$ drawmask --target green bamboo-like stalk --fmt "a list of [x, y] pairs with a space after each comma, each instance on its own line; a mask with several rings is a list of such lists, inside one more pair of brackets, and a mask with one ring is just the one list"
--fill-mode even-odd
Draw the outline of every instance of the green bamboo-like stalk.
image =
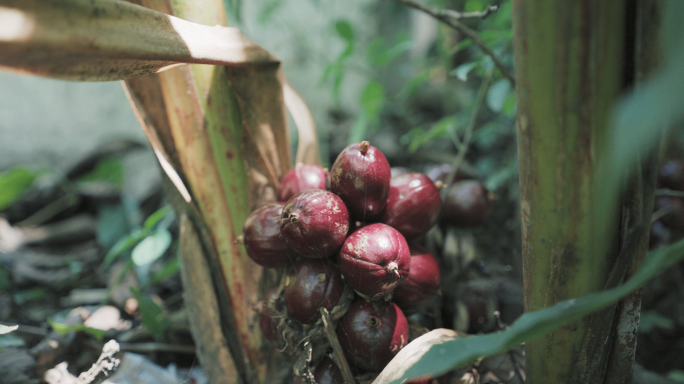
[[[620, 218], [617, 214], [609, 221], [610, 225], [599, 227], [595, 224], [602, 209], [596, 205], [595, 192], [601, 189], [605, 179], [597, 177], [597, 166], [605, 154], [610, 112], [622, 89], [625, 6], [624, 1], [617, 0], [570, 2], [562, 0], [513, 0], [518, 108], [518, 123], [525, 307], [527, 311], [534, 311], [566, 299], [582, 296], [603, 289], [618, 248]], [[569, 383], [572, 369], [587, 331], [588, 320], [584, 319], [525, 345], [528, 383]], [[613, 212], [618, 212], [619, 201], [614, 201]]]

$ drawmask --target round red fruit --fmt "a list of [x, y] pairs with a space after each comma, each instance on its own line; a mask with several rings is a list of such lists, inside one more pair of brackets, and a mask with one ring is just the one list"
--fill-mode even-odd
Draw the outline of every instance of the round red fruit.
[[244, 244], [248, 255], [253, 261], [262, 266], [270, 268], [282, 268], [293, 261], [297, 258], [297, 254], [286, 242], [281, 234], [280, 217], [285, 203], [271, 203], [263, 206], [251, 213], [246, 220], [243, 228]]
[[347, 238], [342, 247], [338, 262], [340, 270], [346, 282], [359, 293], [370, 299], [376, 300], [389, 293], [406, 278], [409, 272], [411, 260], [409, 248], [405, 238], [395, 229], [385, 224], [375, 223], [360, 228]]
[[484, 224], [492, 210], [493, 206], [493, 201], [492, 196], [484, 186], [480, 182], [473, 180], [464, 180], [451, 185], [447, 191], [444, 204], [444, 217], [452, 224], [458, 227], [474, 227]]
[[391, 179], [389, 198], [381, 219], [382, 222], [395, 228], [407, 238], [413, 238], [424, 234], [437, 223], [442, 206], [442, 200], [438, 189], [432, 180], [422, 173], [407, 173]]
[[355, 219], [363, 221], [369, 220], [379, 216], [387, 203], [391, 174], [389, 163], [381, 151], [365, 142], [351, 144], [340, 153], [333, 165], [330, 172], [331, 176], [331, 191], [337, 194], [347, 203], [350, 210]]
[[408, 342], [409, 332], [408, 323], [402, 311], [395, 304], [387, 302], [373, 303], [360, 299], [353, 303], [346, 314], [341, 318], [337, 331], [337, 335], [345, 355], [352, 369], [361, 372], [380, 372], [390, 361]]
[[289, 315], [304, 324], [314, 323], [320, 317], [319, 308], [323, 307], [330, 311], [336, 306], [343, 295], [345, 285], [338, 269], [327, 260], [319, 260], [301, 259], [289, 271], [284, 292], [284, 299]]
[[426, 250], [410, 243], [409, 247], [411, 256], [411, 267], [407, 277], [394, 291], [392, 298], [401, 308], [411, 308], [417, 306], [426, 302], [436, 294], [439, 289], [441, 281], [441, 274], [439, 265], [435, 257]]
[[316, 258], [324, 258], [336, 252], [345, 240], [349, 227], [349, 214], [345, 205], [338, 195], [324, 190], [306, 190], [292, 197], [286, 204], [281, 214], [280, 227], [285, 241], [296, 251], [305, 257]]
[[[344, 382], [342, 372], [332, 359], [325, 355], [311, 370], [315, 379], [317, 384], [343, 384]], [[294, 381], [295, 384], [304, 384], [304, 380], [298, 377]]]
[[310, 189], [326, 189], [326, 172], [324, 168], [318, 165], [310, 164], [304, 164], [300, 163], [285, 173], [281, 180], [277, 195], [279, 201], [285, 202], [298, 193]]

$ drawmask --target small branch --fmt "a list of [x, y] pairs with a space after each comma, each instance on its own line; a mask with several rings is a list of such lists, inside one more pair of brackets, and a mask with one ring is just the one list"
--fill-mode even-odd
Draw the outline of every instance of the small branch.
[[507, 79], [511, 82], [512, 86], [515, 86], [515, 80], [514, 76], [510, 71], [498, 58], [494, 53], [480, 38], [477, 32], [460, 22], [460, 20], [470, 18], [485, 18], [490, 14], [498, 10], [498, 6], [489, 6], [486, 10], [481, 12], [461, 13], [451, 10], [445, 10], [425, 5], [413, 0], [394, 0], [394, 1], [421, 11], [441, 21], [469, 38], [487, 55], [491, 58], [495, 65]]
[[452, 169], [445, 182], [445, 184], [451, 186], [460, 166], [464, 159], [466, 153], [475, 127], [478, 114], [481, 107], [484, 102], [485, 95], [492, 79], [492, 75], [491, 71], [486, 74], [479, 91], [475, 103], [475, 105], [471, 113], [469, 124], [464, 135], [463, 140], [460, 140], [461, 144], [458, 154], [452, 166]]
[[342, 372], [345, 384], [355, 384], [354, 377], [344, 355], [340, 344], [338, 340], [328, 312], [326, 308], [320, 308], [323, 323], [326, 336], [333, 349], [333, 359]]
[[658, 197], [664, 196], [671, 197], [684, 197], [684, 191], [670, 190], [672, 189], [663, 188], [665, 189], [657, 189], [655, 192], [655, 196]]

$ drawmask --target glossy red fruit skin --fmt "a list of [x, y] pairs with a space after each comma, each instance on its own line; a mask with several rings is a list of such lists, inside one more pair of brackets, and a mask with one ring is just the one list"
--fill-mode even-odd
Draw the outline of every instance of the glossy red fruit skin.
[[438, 189], [432, 180], [422, 173], [407, 173], [392, 179], [390, 185], [390, 191], [387, 204], [380, 221], [395, 228], [404, 235], [407, 239], [416, 237], [427, 233], [438, 221], [442, 206], [442, 200]]
[[[340, 369], [330, 357], [325, 356], [311, 369], [315, 379], [318, 384], [344, 384], [344, 381], [342, 373]], [[304, 382], [301, 378], [297, 377], [294, 382], [296, 384], [304, 384]]]
[[675, 190], [684, 191], [684, 161], [677, 159], [670, 159], [663, 164], [659, 169], [658, 176], [658, 183], [663, 187]]
[[445, 219], [456, 227], [474, 227], [484, 224], [487, 220], [493, 208], [493, 202], [488, 191], [479, 181], [471, 180], [463, 180], [452, 185], [448, 188], [444, 203], [443, 212]]
[[[283, 349], [286, 345], [285, 339], [283, 337], [277, 330], [280, 320], [272, 315], [276, 314], [269, 309], [269, 305], [262, 305], [260, 312], [259, 325], [264, 338], [273, 344], [276, 349]], [[278, 287], [275, 287], [266, 294], [264, 300], [271, 306], [278, 311], [282, 311], [283, 309], [281, 304], [277, 300]]]
[[343, 295], [345, 285], [338, 269], [327, 260], [321, 260], [301, 259], [290, 269], [284, 291], [284, 299], [289, 315], [304, 324], [311, 324], [320, 318], [319, 308], [324, 307], [330, 312], [336, 306]]
[[286, 204], [281, 214], [280, 227], [284, 238], [288, 245], [303, 256], [311, 258], [325, 258], [337, 251], [345, 240], [349, 227], [349, 214], [347, 208], [339, 196], [324, 190], [306, 190], [292, 197]]
[[263, 206], [251, 213], [248, 217], [243, 227], [244, 244], [247, 254], [253, 261], [262, 266], [270, 268], [282, 268], [295, 261], [298, 255], [286, 242], [281, 234], [280, 217], [285, 203], [272, 203]]
[[394, 291], [392, 298], [400, 307], [405, 309], [415, 307], [428, 301], [438, 292], [441, 281], [441, 274], [439, 264], [435, 257], [426, 250], [413, 244], [409, 244], [411, 259], [411, 267], [408, 276], [404, 280]]
[[[435, 166], [429, 169], [426, 174], [433, 182], [440, 181], [446, 184], [446, 180], [452, 169], [452, 165], [447, 163]], [[466, 176], [460, 172], [460, 170], [456, 172], [456, 174], [451, 182], [457, 182], [461, 180], [466, 179]]]
[[346, 282], [359, 293], [375, 300], [390, 292], [404, 280], [409, 273], [411, 260], [409, 248], [405, 238], [395, 229], [385, 224], [375, 223], [360, 228], [347, 238], [342, 247], [338, 260], [338, 265]]
[[285, 202], [298, 193], [310, 189], [326, 189], [326, 180], [327, 176], [324, 168], [318, 165], [310, 164], [300, 164], [286, 172], [282, 178], [278, 189], [277, 196], [278, 201]]
[[382, 152], [366, 142], [350, 144], [339, 155], [331, 168], [331, 191], [339, 195], [348, 206], [350, 211], [356, 220], [365, 221], [372, 220], [380, 215], [386, 204], [389, 193], [391, 174], [389, 163]]
[[389, 362], [408, 342], [409, 333], [407, 321], [402, 311], [395, 304], [387, 302], [376, 303], [377, 311], [374, 304], [358, 298], [350, 307], [347, 313], [341, 318], [336, 332], [342, 348], [351, 368], [359, 372], [380, 372]]
[[414, 379], [407, 382], [407, 384], [448, 384], [449, 382], [449, 373], [448, 373], [444, 375], [436, 378], [428, 378]]

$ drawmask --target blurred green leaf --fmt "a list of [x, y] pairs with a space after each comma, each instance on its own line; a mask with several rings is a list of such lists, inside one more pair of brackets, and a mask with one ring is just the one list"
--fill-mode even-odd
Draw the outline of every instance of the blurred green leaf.
[[486, 102], [488, 107], [494, 112], [501, 112], [508, 97], [511, 89], [511, 85], [508, 79], [499, 79], [490, 86], [486, 96]]
[[419, 352], [411, 351], [407, 346], [406, 352], [423, 353], [413, 365], [406, 364], [401, 351], [382, 373], [387, 380], [382, 382], [398, 383], [404, 380], [427, 375], [440, 375], [450, 370], [476, 361], [480, 358], [494, 355], [518, 346], [522, 343], [539, 337], [591, 313], [606, 307], [632, 292], [670, 266], [684, 258], [684, 239], [666, 248], [652, 252], [647, 256], [633, 277], [617, 288], [591, 294], [578, 298], [564, 301], [552, 306], [533, 312], [525, 313], [506, 330], [496, 333], [450, 339], [423, 349]]
[[126, 236], [130, 229], [128, 218], [125, 207], [121, 205], [104, 205], [98, 210], [97, 225], [97, 240], [99, 245], [104, 249], [108, 250], [112, 248], [122, 237]]
[[[0, 351], [2, 348], [21, 347], [25, 347], [26, 343], [25, 340], [19, 337], [12, 335], [4, 334], [6, 335], [0, 336]], [[0, 335], [2, 332], [0, 329]]]
[[511, 118], [515, 116], [517, 112], [517, 101], [516, 96], [514, 92], [510, 92], [504, 103], [503, 110], [504, 115]]
[[2, 292], [9, 291], [12, 287], [11, 277], [9, 273], [1, 266], [0, 267], [0, 292]]
[[88, 327], [82, 324], [76, 324], [70, 325], [57, 323], [52, 321], [51, 319], [47, 319], [48, 324], [56, 331], [62, 335], [65, 335], [71, 332], [84, 332], [93, 336], [99, 341], [103, 339], [106, 333], [105, 331], [98, 329]]
[[367, 116], [361, 112], [356, 118], [352, 126], [348, 140], [349, 144], [358, 142], [364, 140], [367, 136], [369, 122]]
[[684, 383], [684, 371], [678, 370], [674, 370], [669, 372], [668, 371], [667, 378], [680, 382]]
[[36, 178], [37, 174], [24, 168], [16, 168], [0, 174], [0, 210], [5, 208], [8, 206], [23, 194], [31, 185]]
[[471, 62], [463, 64], [458, 67], [452, 71], [451, 70], [450, 75], [455, 76], [460, 80], [465, 82], [466, 80], [467, 82], [468, 75], [480, 62], [478, 61], [474, 61], [476, 62]]
[[22, 305], [25, 303], [38, 300], [45, 299], [47, 296], [47, 291], [43, 288], [32, 288], [34, 289], [25, 290], [17, 292], [12, 295], [14, 302], [18, 305]]
[[371, 122], [377, 123], [385, 101], [385, 90], [383, 85], [378, 80], [369, 81], [364, 88], [361, 95], [361, 104], [363, 111]]
[[379, 69], [384, 67], [404, 53], [410, 51], [413, 45], [408, 34], [402, 34], [397, 40], [396, 42], [389, 47], [386, 47], [383, 38], [379, 37], [370, 42], [366, 50], [368, 63], [373, 67]]
[[162, 307], [161, 307], [150, 297], [146, 295], [142, 295], [140, 291], [131, 287], [131, 292], [138, 301], [139, 306], [142, 317], [143, 326], [151, 333], [154, 338], [158, 340], [163, 338], [164, 333], [169, 324], [169, 320]]
[[492, 172], [492, 174], [487, 177], [484, 183], [486, 188], [491, 191], [495, 191], [501, 186], [505, 184], [513, 178], [517, 177], [518, 173], [518, 161], [510, 161], [507, 166], [499, 168]]
[[484, 6], [481, 0], [468, 0], [465, 4], [464, 11], [467, 12], [476, 12], [483, 11], [485, 7]]
[[344, 39], [348, 44], [354, 44], [355, 38], [352, 26], [348, 21], [344, 20], [338, 20], [335, 25], [335, 29], [338, 35]]
[[406, 100], [414, 96], [415, 93], [429, 80], [430, 76], [430, 70], [423, 70], [418, 73], [412, 77], [407, 81], [402, 89], [398, 95], [400, 99]]
[[503, 125], [493, 122], [489, 122], [473, 132], [471, 140], [472, 144], [476, 146], [479, 149], [483, 150], [487, 150], [491, 149], [506, 131], [502, 126]]
[[142, 229], [139, 229], [128, 235], [118, 240], [116, 244], [112, 247], [105, 257], [100, 267], [100, 271], [106, 268], [112, 264], [119, 256], [142, 240], [150, 234], [150, 230], [146, 228]]
[[155, 231], [149, 236], [142, 240], [132, 251], [132, 259], [135, 265], [140, 266], [151, 264], [153, 262], [163, 255], [171, 243], [172, 237], [168, 230], [164, 229], [164, 230]]
[[650, 332], [656, 328], [661, 328], [667, 330], [673, 330], [675, 326], [675, 322], [671, 319], [660, 314], [654, 310], [650, 310], [646, 311], [643, 311], [640, 316], [639, 327], [639, 333], [646, 333]]
[[102, 181], [109, 182], [118, 186], [123, 186], [123, 165], [119, 159], [112, 157], [101, 159], [92, 171], [80, 177], [77, 181], [83, 182]]
[[11, 326], [7, 326], [0, 324], [0, 335], [7, 334], [14, 331], [18, 329], [18, 325]]
[[259, 24], [263, 25], [269, 22], [276, 11], [280, 9], [285, 2], [280, 0], [272, 0], [263, 5], [259, 11], [257, 19]]
[[441, 119], [437, 122], [427, 131], [420, 127], [412, 129], [400, 139], [401, 144], [408, 145], [409, 153], [413, 153], [425, 144], [426, 144], [435, 139], [454, 136], [459, 126], [457, 119], [453, 116], [448, 116]]
[[145, 229], [152, 229], [157, 223], [168, 215], [173, 214], [173, 212], [170, 206], [166, 206], [153, 213], [145, 220], [144, 225]]
[[154, 274], [150, 279], [150, 284], [155, 284], [175, 275], [180, 271], [180, 262], [178, 258], [179, 257], [175, 257], [165, 265], [163, 269]]

